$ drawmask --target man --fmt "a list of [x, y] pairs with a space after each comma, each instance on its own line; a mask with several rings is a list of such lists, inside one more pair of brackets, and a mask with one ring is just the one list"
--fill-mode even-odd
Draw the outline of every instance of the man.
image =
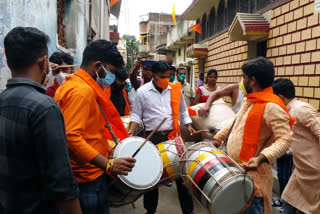
[[[147, 60], [151, 63], [145, 64], [142, 62], [146, 60], [142, 58], [143, 59], [140, 59], [133, 70], [130, 74], [130, 81], [133, 88], [137, 91], [138, 88], [144, 84], [145, 84], [151, 81], [152, 80], [152, 76], [151, 67], [153, 62], [155, 61]], [[144, 79], [138, 79], [141, 66], [142, 68], [142, 78]]]
[[110, 99], [117, 110], [119, 112], [120, 116], [125, 116], [130, 114], [131, 108], [129, 99], [127, 95], [127, 93], [124, 89], [127, 83], [126, 84], [126, 80], [129, 76], [128, 72], [124, 69], [121, 69], [120, 71], [116, 73], [116, 78], [114, 83], [110, 86], [111, 92]]
[[179, 67], [177, 70], [177, 76], [178, 82], [180, 82], [182, 86], [182, 93], [185, 101], [188, 106], [189, 106], [193, 105], [195, 96], [195, 94], [191, 86], [192, 85], [185, 81], [186, 75], [186, 69], [183, 67]]
[[[107, 98], [103, 90], [111, 85], [115, 78], [115, 74], [123, 65], [123, 59], [116, 47], [106, 40], [96, 40], [88, 45], [84, 50], [82, 63], [80, 68], [71, 76], [67, 77], [67, 81], [63, 85], [59, 87], [56, 93], [55, 98], [59, 105], [65, 118], [66, 132], [72, 168], [75, 176], [78, 180], [80, 192], [80, 201], [81, 207], [84, 213], [93, 214], [105, 214], [109, 213], [109, 209], [107, 201], [107, 178], [105, 172], [109, 172], [113, 176], [120, 174], [127, 175], [134, 165], [135, 159], [131, 158], [108, 159], [109, 151], [109, 146], [106, 138], [111, 139], [104, 130], [105, 122], [101, 115], [99, 104], [107, 116], [110, 116], [109, 107], [113, 104]], [[113, 124], [112, 120], [108, 117], [111, 124]], [[120, 124], [123, 124], [119, 116]], [[123, 127], [124, 132], [126, 132], [125, 128]], [[112, 127], [117, 129], [117, 126]]]
[[320, 179], [320, 119], [319, 112], [309, 104], [298, 100], [295, 97], [295, 89], [293, 83], [288, 79], [278, 79], [273, 84], [274, 93], [278, 95], [285, 103], [290, 113], [296, 120], [293, 129], [293, 141], [290, 149], [292, 153], [295, 168], [286, 187], [281, 197], [285, 202], [283, 213], [286, 214], [295, 214], [297, 209], [305, 213], [319, 213], [320, 209]]
[[170, 75], [169, 80], [169, 82], [174, 82], [175, 80], [176, 72], [176, 68], [173, 66], [169, 66]]
[[38, 29], [29, 27], [16, 27], [7, 34], [4, 40], [4, 44], [7, 62], [13, 78], [8, 80], [7, 87], [0, 95], [0, 133], [1, 155], [0, 180], [0, 213], [45, 213], [49, 214], [70, 213], [81, 213], [78, 197], [79, 193], [77, 182], [73, 176], [70, 163], [67, 147], [63, 117], [57, 104], [53, 99], [45, 95], [46, 89], [42, 86], [49, 71], [48, 48], [49, 37]]
[[204, 85], [204, 72], [202, 72], [204, 71], [200, 72], [198, 78], [196, 82], [196, 87], [197, 89]]
[[[130, 123], [129, 133], [133, 133], [142, 119], [144, 123], [147, 136], [155, 129], [164, 118], [168, 118], [167, 119], [155, 134], [150, 139], [152, 143], [156, 145], [169, 139], [173, 139], [176, 137], [180, 136], [179, 118], [180, 116], [181, 123], [186, 125], [190, 133], [194, 133], [195, 132], [191, 125], [191, 119], [189, 116], [184, 99], [181, 92], [181, 84], [169, 84], [169, 75], [170, 77], [169, 67], [164, 61], [154, 62], [152, 67], [153, 81], [142, 86], [138, 91], [132, 107], [132, 112], [130, 118], [131, 125]], [[193, 207], [192, 197], [183, 184], [182, 178], [176, 181], [180, 204], [184, 214], [192, 213]], [[144, 206], [148, 213], [155, 213], [158, 202], [158, 188], [155, 189], [150, 191], [144, 195]]]
[[279, 97], [274, 95], [271, 86], [274, 79], [274, 68], [272, 63], [267, 59], [263, 57], [259, 57], [243, 64], [242, 68], [243, 74], [243, 82], [247, 92], [246, 98], [243, 102], [234, 124], [225, 128], [215, 135], [213, 144], [218, 147], [225, 138], [230, 129], [231, 130], [227, 144], [227, 154], [234, 160], [243, 166], [253, 179], [255, 188], [254, 195], [254, 199], [245, 213], [266, 214], [272, 213], [271, 207], [272, 195], [272, 186], [273, 180], [271, 164], [287, 150], [290, 146], [292, 137], [292, 133], [289, 127], [294, 124], [294, 119], [289, 115], [283, 102]]
[[231, 84], [221, 89], [216, 91], [210, 96], [206, 102], [206, 104], [198, 110], [198, 115], [201, 117], [207, 117], [209, 113], [210, 109], [212, 103], [221, 98], [228, 96], [231, 98], [232, 102], [232, 110], [237, 114], [240, 109], [241, 105], [242, 102], [246, 94], [246, 92], [245, 88], [243, 84], [243, 80], [240, 81], [242, 82], [234, 84]]
[[[67, 67], [65, 68], [58, 68], [55, 70], [53, 70], [53, 74], [55, 77], [54, 81], [54, 85], [50, 87], [48, 87], [46, 94], [49, 96], [54, 97], [55, 93], [55, 92], [60, 85], [65, 81], [65, 77], [73, 74], [74, 72], [74, 67]], [[55, 52], [50, 56], [49, 61], [56, 64], [60, 66], [63, 65], [73, 65], [74, 60], [72, 56], [70, 54], [60, 51], [59, 52]]]

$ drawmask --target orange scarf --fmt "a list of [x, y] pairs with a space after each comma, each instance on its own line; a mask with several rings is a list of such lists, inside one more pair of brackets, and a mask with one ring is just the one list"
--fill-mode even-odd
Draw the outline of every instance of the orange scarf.
[[173, 139], [179, 136], [181, 136], [181, 133], [179, 123], [180, 104], [181, 100], [181, 84], [179, 83], [169, 83], [172, 89], [171, 90], [171, 103], [173, 118], [173, 123], [174, 127], [173, 131], [169, 133], [168, 138], [169, 139]]
[[[125, 127], [116, 108], [115, 108], [113, 104], [108, 96], [92, 77], [85, 71], [80, 68], [79, 68], [74, 75], [78, 76], [82, 79], [94, 90], [96, 97], [100, 104], [109, 121], [116, 136], [118, 138], [121, 140], [126, 139], [124, 138], [130, 137], [129, 136]], [[105, 132], [107, 139], [112, 140], [114, 140], [109, 132], [108, 128], [105, 128]], [[101, 113], [101, 117], [102, 119], [104, 124], [106, 124], [105, 120]]]
[[123, 88], [122, 92], [126, 101], [125, 114], [126, 116], [130, 115], [131, 107], [130, 101], [128, 97], [127, 93]]
[[257, 92], [246, 95], [248, 103], [249, 102], [255, 103], [254, 104], [248, 115], [245, 125], [244, 129], [243, 142], [239, 158], [241, 161], [248, 162], [250, 158], [254, 157], [257, 151], [258, 141], [260, 131], [261, 123], [266, 104], [270, 102], [277, 104], [284, 110], [286, 111], [290, 118], [289, 124], [291, 128], [294, 123], [295, 119], [289, 114], [287, 109], [281, 98], [274, 94], [272, 87], [268, 87], [262, 92]]

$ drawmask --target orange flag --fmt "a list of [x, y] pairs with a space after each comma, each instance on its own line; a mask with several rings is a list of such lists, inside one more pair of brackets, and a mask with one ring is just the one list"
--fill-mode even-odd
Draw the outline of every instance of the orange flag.
[[175, 3], [174, 3], [172, 11], [172, 16], [174, 24], [175, 25], [176, 25], [176, 21], [175, 12]]
[[110, 3], [110, 8], [116, 3], [120, 0], [111, 0]]
[[198, 23], [188, 28], [190, 29], [197, 32], [201, 35], [202, 35], [202, 32], [200, 23]]
[[144, 43], [147, 45], [149, 45], [149, 42], [147, 41]]

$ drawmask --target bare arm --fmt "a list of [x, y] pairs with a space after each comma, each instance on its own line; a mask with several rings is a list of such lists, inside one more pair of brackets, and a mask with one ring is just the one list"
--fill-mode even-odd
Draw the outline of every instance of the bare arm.
[[206, 103], [203, 107], [199, 109], [198, 114], [200, 117], [204, 117], [208, 116], [210, 109], [211, 104], [215, 101], [223, 97], [228, 96], [232, 97], [234, 93], [235, 87], [236, 89], [238, 88], [238, 84], [233, 84], [225, 87], [220, 90], [216, 90], [208, 99]]
[[80, 204], [78, 199], [73, 199], [75, 200], [59, 201], [57, 204], [63, 214], [82, 214], [81, 207], [80, 209]]
[[132, 136], [139, 124], [135, 122], [130, 122], [129, 129], [128, 133], [129, 133], [130, 136]]
[[139, 70], [142, 64], [142, 62], [140, 59], [130, 74], [130, 80], [131, 84], [136, 91], [139, 88], [140, 84], [138, 80], [137, 79], [137, 75], [138, 77]]

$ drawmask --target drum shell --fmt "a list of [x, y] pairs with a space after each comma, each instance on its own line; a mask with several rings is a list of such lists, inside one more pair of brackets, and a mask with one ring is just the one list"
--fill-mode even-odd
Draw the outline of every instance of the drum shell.
[[[108, 188], [108, 192], [110, 206], [122, 206], [131, 203], [135, 201], [141, 196], [151, 189], [156, 186], [160, 179], [163, 171], [163, 166], [161, 157], [159, 152], [155, 146], [149, 141], [148, 141], [136, 156], [136, 164], [132, 171], [126, 176], [121, 175], [109, 183]], [[114, 153], [114, 158], [132, 156], [132, 155], [136, 150], [144, 141], [146, 139], [139, 137], [129, 137], [120, 142], [116, 147]], [[144, 173], [149, 172], [151, 173], [149, 177], [151, 177], [146, 184], [134, 183], [135, 181], [139, 181], [144, 179], [149, 174]], [[144, 174], [143, 179], [139, 177], [138, 173]], [[130, 180], [133, 175], [136, 176], [133, 180]], [[123, 151], [126, 155], [123, 156]], [[142, 165], [145, 168], [141, 168]]]
[[[249, 175], [244, 176], [243, 171], [231, 158], [211, 145], [206, 143], [198, 143], [188, 148], [181, 158], [180, 168], [180, 172], [185, 181], [188, 190], [202, 205], [208, 209], [210, 213], [239, 213], [246, 205], [253, 194], [254, 187], [253, 185], [253, 181]], [[222, 205], [220, 204], [229, 199], [227, 198], [233, 198], [233, 200], [236, 205], [230, 206], [227, 204]], [[243, 190], [241, 181], [245, 184], [245, 188]], [[239, 194], [233, 193], [238, 190]], [[207, 169], [205, 171], [204, 165]]]
[[185, 146], [182, 139], [180, 137], [174, 138], [176, 139], [166, 141], [162, 143], [156, 145], [161, 155], [163, 162], [164, 167], [162, 176], [160, 181], [159, 184], [165, 184], [174, 181], [179, 178], [181, 177], [179, 172], [180, 158], [185, 151]]

